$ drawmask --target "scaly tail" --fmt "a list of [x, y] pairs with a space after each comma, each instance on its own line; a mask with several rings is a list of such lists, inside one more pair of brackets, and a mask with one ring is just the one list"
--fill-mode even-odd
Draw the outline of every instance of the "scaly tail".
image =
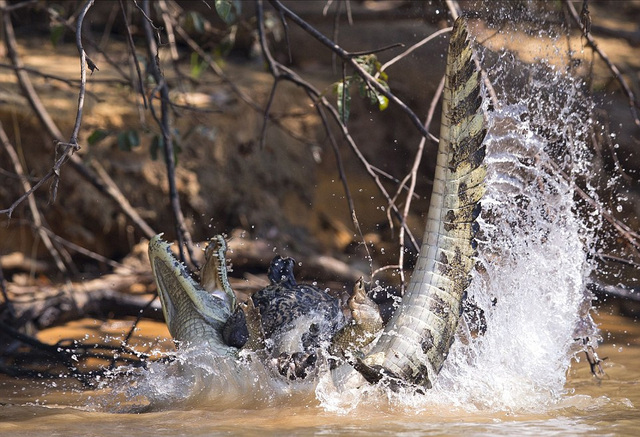
[[433, 189], [423, 242], [417, 263], [402, 301], [373, 348], [355, 367], [369, 382], [376, 382], [387, 376], [394, 382], [405, 382], [429, 387], [442, 367], [454, 338], [476, 253], [474, 238], [477, 228], [475, 220], [480, 212], [480, 199], [485, 191], [484, 181], [486, 169], [483, 163], [485, 148], [482, 144], [486, 131], [480, 75], [475, 65], [465, 19], [460, 18], [455, 22], [448, 53], [440, 138]]

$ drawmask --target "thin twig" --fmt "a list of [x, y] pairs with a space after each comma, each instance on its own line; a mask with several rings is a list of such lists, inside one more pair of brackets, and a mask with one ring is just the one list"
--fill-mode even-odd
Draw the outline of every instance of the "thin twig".
[[[105, 50], [102, 49], [99, 44], [94, 41], [89, 37], [85, 37], [85, 41], [104, 58], [107, 63], [125, 79], [128, 84], [132, 84], [130, 76], [120, 67], [119, 63], [114, 61]], [[69, 30], [75, 33], [76, 29], [71, 23], [61, 17], [56, 9], [48, 6], [46, 9], [52, 20], [59, 22]], [[135, 86], [131, 85], [132, 89]]]
[[146, 96], [144, 90], [144, 86], [142, 74], [139, 63], [138, 58], [136, 54], [135, 46], [131, 32], [130, 28], [129, 21], [126, 11], [123, 0], [119, 0], [120, 7], [122, 12], [125, 28], [127, 35], [127, 40], [130, 52], [132, 63], [134, 64], [137, 74], [138, 80], [138, 84], [139, 92], [143, 100], [144, 107], [146, 110], [148, 106]]
[[[399, 265], [389, 265], [383, 266], [373, 271], [371, 275], [371, 280], [372, 284], [374, 282], [373, 278], [380, 273], [384, 271], [391, 270], [396, 270], [402, 273], [404, 269], [402, 265], [398, 264]], [[404, 286], [404, 276], [402, 280], [403, 284], [403, 288]]]
[[[609, 122], [603, 122], [603, 130], [602, 135], [603, 141], [607, 146], [614, 163], [616, 169], [623, 179], [630, 183], [634, 183], [638, 181], [626, 172], [623, 166], [618, 157], [618, 154], [614, 146], [611, 141], [611, 135], [609, 129]], [[597, 147], [597, 140], [595, 136], [596, 134], [592, 131], [592, 141], [595, 147]]]
[[89, 250], [72, 242], [61, 237], [46, 227], [41, 228], [56, 242], [70, 249], [87, 257], [103, 263], [108, 265], [114, 268], [132, 270], [127, 266], [113, 260], [95, 252]]
[[414, 51], [425, 44], [437, 37], [445, 33], [451, 32], [453, 28], [451, 27], [447, 27], [432, 34], [413, 45], [403, 52], [384, 64], [380, 67], [380, 71], [383, 71], [390, 66], [407, 56]]
[[138, 213], [118, 187], [114, 180], [110, 177], [108, 173], [96, 159], [91, 160], [91, 165], [98, 174], [102, 181], [98, 188], [104, 193], [110, 197], [115, 203], [143, 233], [147, 238], [151, 238], [158, 233], [138, 214]]
[[[53, 80], [61, 82], [73, 87], [79, 86], [81, 80], [67, 78], [57, 75], [43, 72], [35, 68], [27, 67], [25, 66], [20, 68], [20, 69], [45, 79]], [[94, 82], [109, 83], [113, 83], [121, 85], [129, 85], [129, 81], [124, 81], [120, 79], [94, 79]], [[14, 70], [18, 68], [10, 64], [0, 63], [0, 68], [10, 69]], [[99, 102], [103, 101], [97, 94], [87, 91], [87, 94]]]
[[389, 50], [400, 47], [406, 46], [402, 43], [394, 43], [383, 47], [369, 50], [359, 51], [350, 52], [351, 55], [355, 57], [363, 56], [380, 53]]
[[[128, 343], [136, 329], [143, 316], [143, 314], [153, 303], [158, 297], [157, 293], [143, 308], [141, 308], [136, 318], [127, 334], [121, 343], [120, 347], [118, 348], [118, 352], [127, 352], [128, 347], [129, 347]], [[116, 364], [119, 354], [114, 354], [111, 363], [110, 368], [115, 368]]]
[[595, 40], [587, 30], [571, 1], [565, 0], [565, 3], [574, 21], [587, 41], [589, 46], [600, 56], [621, 86], [628, 99], [629, 107], [632, 116], [636, 125], [640, 127], [640, 118], [637, 111], [639, 104], [632, 90], [618, 68], [598, 46]]
[[77, 19], [76, 32], [76, 45], [80, 56], [81, 78], [76, 119], [69, 143], [77, 145], [77, 140], [82, 120], [86, 83], [86, 68], [88, 63], [93, 72], [92, 61], [87, 57], [82, 44], [82, 25], [86, 14], [93, 4], [95, 0], [87, 0]]
[[274, 82], [271, 89], [264, 111], [263, 120], [259, 141], [259, 148], [263, 150], [265, 145], [266, 139], [266, 133], [269, 120], [270, 112], [274, 99], [277, 87], [279, 80], [276, 74], [274, 74]]
[[181, 206], [175, 178], [175, 163], [173, 142], [171, 131], [169, 96], [168, 86], [160, 68], [158, 47], [153, 30], [157, 29], [148, 18], [150, 13], [148, 0], [143, 0], [142, 11], [145, 17], [142, 21], [145, 33], [149, 58], [148, 66], [157, 84], [156, 88], [160, 94], [160, 118], [157, 117], [152, 101], [156, 91], [151, 92], [149, 98], [149, 105], [152, 115], [162, 132], [163, 144], [163, 150], [169, 187], [169, 196], [175, 221], [176, 235], [178, 240], [180, 257], [182, 261], [186, 261], [184, 250], [185, 245], [191, 262], [194, 266], [199, 267], [193, 253], [193, 242], [186, 226]]
[[640, 249], [640, 235], [615, 217], [600, 204], [576, 184], [571, 179], [556, 162], [550, 158], [546, 161], [550, 164], [551, 169], [561, 176], [566, 181], [571, 184], [576, 191], [578, 195], [590, 205], [616, 229], [636, 250]]
[[[76, 118], [74, 126], [69, 142], [63, 145], [67, 148], [73, 148], [76, 152], [80, 148], [77, 141], [82, 119], [86, 86], [86, 64], [88, 64], [92, 71], [97, 68], [93, 62], [87, 57], [82, 44], [82, 25], [87, 12], [94, 2], [94, 0], [88, 0], [85, 4], [80, 13], [77, 20], [76, 33], [76, 44], [80, 57], [80, 67], [81, 75]], [[57, 195], [57, 190], [60, 179], [61, 166], [54, 167], [53, 181], [50, 190], [50, 202], [54, 203]]]
[[[408, 190], [406, 184], [403, 184], [401, 180], [385, 171], [379, 168], [372, 165], [372, 170], [391, 181], [398, 185], [401, 190]], [[413, 197], [416, 199], [420, 199], [422, 197], [416, 193], [413, 193]], [[427, 177], [426, 179], [428, 183], [433, 183], [433, 179]], [[432, 140], [437, 141], [437, 137]]]
[[[388, 202], [390, 200], [390, 196], [378, 176], [359, 149], [352, 137], [346, 125], [342, 122], [342, 118], [339, 113], [318, 90], [289, 68], [280, 64], [272, 57], [266, 43], [262, 46], [267, 49], [264, 53], [268, 63], [273, 71], [277, 71], [280, 78], [285, 79], [301, 87], [308, 93], [315, 104], [320, 104], [326, 108], [339, 126], [344, 137], [347, 141], [351, 148], [365, 168], [367, 172], [373, 179], [378, 188]], [[417, 249], [417, 243], [405, 223], [406, 230], [415, 249]], [[395, 215], [401, 220], [401, 214], [395, 204], [390, 204]], [[358, 225], [354, 210], [350, 206], [352, 220], [355, 220], [356, 230]], [[260, 15], [262, 1], [258, 0], [258, 17]], [[264, 33], [259, 28], [259, 37], [264, 39]]]
[[31, 196], [31, 194], [41, 187], [45, 183], [54, 176], [55, 172], [54, 168], [58, 168], [69, 158], [69, 154], [75, 149], [71, 148], [66, 148], [65, 152], [59, 157], [57, 159], [52, 169], [51, 169], [36, 183], [27, 191], [19, 197], [7, 208], [0, 210], [0, 214], [6, 214], [10, 219], [15, 209], [23, 202], [23, 201]]
[[302, 29], [311, 35], [317, 40], [329, 48], [345, 62], [351, 66], [365, 81], [371, 87], [397, 105], [401, 108], [421, 134], [428, 137], [428, 132], [424, 130], [423, 124], [417, 115], [400, 99], [384, 87], [360, 65], [354, 60], [355, 56], [351, 53], [345, 50], [333, 41], [328, 38], [285, 6], [279, 0], [268, 0], [274, 8], [296, 23]]
[[[379, 190], [388, 203], [391, 199], [388, 192], [382, 183], [377, 173], [361, 152], [350, 133], [347, 126], [341, 122], [341, 117], [337, 109], [316, 89], [310, 84], [302, 79], [294, 72], [283, 66], [281, 66], [288, 76], [287, 79], [308, 91], [316, 104], [322, 104], [329, 112], [338, 125], [343, 136], [358, 159], [363, 165], [367, 173], [371, 176]], [[410, 230], [406, 228], [407, 233], [414, 248], [417, 250], [418, 245]], [[401, 220], [401, 214], [396, 205], [391, 202], [391, 208], [398, 219]]]
[[[238, 86], [234, 81], [229, 78], [212, 57], [212, 56], [195, 42], [182, 27], [175, 17], [168, 15], [170, 19], [175, 31], [189, 47], [201, 57], [207, 65], [231, 90], [239, 99], [255, 111], [262, 114], [265, 110], [260, 104]], [[289, 129], [279, 120], [272, 118], [270, 121], [289, 136], [308, 146], [315, 145], [311, 142], [307, 138], [299, 135]], [[175, 5], [175, 1], [170, 3]]]
[[45, 353], [46, 354], [59, 359], [61, 358], [67, 363], [70, 357], [64, 350], [61, 350], [57, 347], [42, 342], [33, 337], [19, 332], [2, 321], [0, 321], [0, 328], [4, 333], [8, 334], [12, 337], [21, 342], [37, 349]]
[[[43, 220], [33, 196], [28, 196], [28, 202], [36, 231], [38, 235], [51, 255], [59, 271], [66, 275], [68, 271], [58, 252], [55, 248], [48, 234], [42, 228]], [[20, 176], [24, 176], [25, 173], [17, 153], [9, 139], [1, 123], [0, 124], [0, 141], [8, 155], [16, 172]], [[31, 187], [29, 182], [25, 178], [21, 178], [22, 187], [26, 194], [31, 192]]]
[[599, 259], [603, 261], [612, 261], [618, 263], [623, 264], [634, 267], [637, 269], [640, 269], [640, 263], [624, 258], [608, 254], [594, 253], [589, 254], [594, 258]]

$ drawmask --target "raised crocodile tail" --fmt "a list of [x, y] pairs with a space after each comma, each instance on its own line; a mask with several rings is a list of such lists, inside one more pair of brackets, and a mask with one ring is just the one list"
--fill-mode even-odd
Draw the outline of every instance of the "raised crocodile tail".
[[484, 181], [486, 169], [483, 163], [485, 148], [482, 143], [486, 133], [480, 73], [476, 67], [465, 18], [459, 18], [454, 25], [447, 60], [440, 138], [433, 189], [423, 242], [417, 262], [401, 304], [395, 312], [374, 347], [355, 367], [370, 381], [374, 382], [386, 376], [396, 380], [430, 387], [434, 377], [440, 371], [454, 338], [476, 253], [474, 238], [477, 228], [476, 219], [480, 212], [480, 199], [485, 191]]

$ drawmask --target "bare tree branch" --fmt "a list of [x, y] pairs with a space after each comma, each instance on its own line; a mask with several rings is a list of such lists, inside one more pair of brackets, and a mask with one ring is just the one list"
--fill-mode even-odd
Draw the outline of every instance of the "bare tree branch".
[[621, 86], [628, 99], [630, 111], [636, 125], [640, 128], [640, 119], [638, 112], [639, 103], [635, 95], [618, 68], [610, 59], [602, 49], [600, 49], [595, 40], [587, 30], [571, 1], [565, 0], [565, 3], [575, 23], [582, 32], [589, 46], [600, 56]]
[[[10, 217], [16, 207], [37, 189], [59, 172], [62, 165], [69, 160], [72, 167], [98, 190], [112, 199], [121, 207], [125, 205], [123, 212], [137, 225], [147, 238], [151, 238], [155, 233], [137, 213], [124, 196], [115, 185], [108, 186], [104, 184], [84, 165], [79, 157], [74, 154], [77, 144], [63, 142], [63, 136], [41, 101], [31, 82], [18, 53], [14, 30], [9, 13], [3, 13], [3, 26], [5, 37], [5, 43], [9, 57], [15, 69], [16, 76], [19, 84], [36, 115], [47, 132], [53, 139], [64, 146], [63, 154], [57, 158], [53, 167], [42, 179], [32, 186], [31, 190], [19, 198], [8, 208], [0, 211]], [[0, 7], [6, 5], [6, 0], [0, 0]]]
[[193, 242], [185, 223], [175, 179], [175, 163], [173, 141], [171, 133], [171, 127], [168, 85], [160, 69], [157, 41], [154, 36], [153, 25], [149, 17], [150, 13], [149, 0], [144, 0], [142, 4], [142, 11], [144, 15], [143, 26], [145, 33], [149, 58], [149, 69], [155, 80], [161, 97], [160, 102], [160, 120], [156, 115], [153, 103], [155, 88], [151, 93], [149, 97], [151, 113], [162, 132], [163, 148], [168, 180], [170, 201], [175, 221], [176, 233], [179, 245], [180, 258], [184, 262], [186, 258], [184, 252], [185, 242], [190, 261], [193, 265], [198, 266], [193, 254]]
[[[27, 195], [29, 207], [34, 223], [35, 228], [38, 235], [53, 258], [57, 268], [62, 273], [67, 274], [67, 268], [62, 260], [60, 255], [54, 246], [49, 236], [44, 230], [42, 226], [43, 222], [40, 212], [33, 197]], [[0, 141], [9, 156], [17, 175], [21, 177], [22, 186], [25, 193], [31, 192], [31, 188], [30, 184], [26, 178], [24, 178], [25, 173], [16, 152], [7, 135], [1, 123], [0, 124]]]
[[136, 53], [135, 46], [131, 32], [129, 24], [128, 16], [127, 16], [123, 0], [119, 0], [120, 6], [127, 35], [127, 40], [130, 52], [130, 58], [135, 67], [138, 79], [138, 90], [143, 100], [144, 108], [147, 109], [147, 101], [144, 89], [142, 74]]

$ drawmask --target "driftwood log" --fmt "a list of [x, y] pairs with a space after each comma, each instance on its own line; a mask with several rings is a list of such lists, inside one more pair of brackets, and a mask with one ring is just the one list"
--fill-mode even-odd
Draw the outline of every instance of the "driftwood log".
[[[155, 296], [147, 292], [153, 280], [150, 271], [131, 274], [109, 274], [84, 282], [55, 285], [36, 286], [38, 285], [22, 286], [9, 284], [8, 293], [14, 326], [18, 328], [30, 323], [41, 329], [86, 317], [105, 318], [114, 317], [138, 316], [143, 311], [142, 316], [158, 320], [162, 319], [160, 303], [155, 301], [148, 305]], [[145, 293], [131, 293], [134, 289], [143, 290]]]
[[[163, 317], [159, 300], [153, 300], [156, 289], [146, 257], [146, 241], [133, 249], [136, 254], [133, 258], [124, 261], [125, 268], [118, 269], [116, 273], [107, 274], [94, 279], [64, 284], [30, 285], [20, 285], [14, 282], [7, 285], [8, 302], [2, 302], [0, 320], [19, 330], [28, 325], [41, 329], [86, 317], [103, 319], [139, 316], [161, 321]], [[272, 245], [263, 240], [252, 240], [234, 236], [229, 243], [228, 257], [233, 268], [232, 287], [244, 298], [267, 284], [266, 274], [270, 261], [276, 253]], [[343, 283], [348, 289], [364, 273], [335, 258], [321, 255], [306, 255], [288, 252], [283, 255], [292, 256], [300, 262], [297, 268], [299, 276], [309, 281], [316, 280], [320, 283]], [[44, 263], [13, 255], [10, 259], [3, 257], [2, 261], [12, 261], [11, 267], [30, 269], [35, 265], [42, 272], [45, 268]], [[206, 247], [205, 242], [199, 247]]]

